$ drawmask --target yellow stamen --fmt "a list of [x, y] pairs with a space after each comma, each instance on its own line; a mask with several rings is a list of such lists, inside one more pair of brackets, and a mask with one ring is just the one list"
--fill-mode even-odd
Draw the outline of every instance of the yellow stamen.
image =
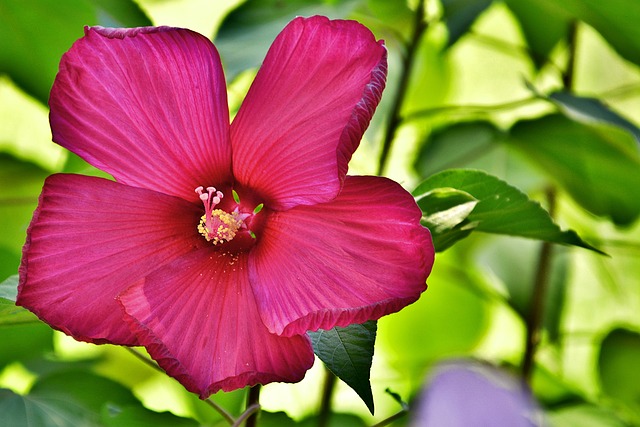
[[210, 212], [210, 216], [208, 219], [206, 214], [201, 217], [200, 222], [197, 228], [200, 234], [204, 236], [206, 240], [211, 242], [215, 245], [230, 241], [234, 238], [239, 228], [242, 226], [243, 222], [238, 212], [228, 213], [219, 209], [215, 209]]

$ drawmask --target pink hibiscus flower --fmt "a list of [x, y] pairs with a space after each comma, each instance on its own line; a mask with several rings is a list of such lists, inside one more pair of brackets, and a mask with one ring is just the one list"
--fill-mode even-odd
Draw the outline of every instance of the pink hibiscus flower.
[[313, 18], [293, 20], [274, 41], [234, 121], [230, 126], [225, 83], [218, 53], [209, 39], [188, 30], [162, 27], [127, 29], [89, 28], [64, 56], [50, 96], [52, 139], [113, 176], [115, 180], [59, 173], [47, 178], [24, 245], [17, 304], [28, 308], [48, 324], [82, 341], [144, 347], [165, 371], [203, 398], [214, 392], [274, 381], [298, 382], [315, 361], [307, 331], [373, 320], [413, 303], [425, 289], [434, 256], [430, 233], [419, 224], [421, 213], [410, 194], [390, 180], [380, 177], [346, 176], [347, 165], [379, 101], [386, 79], [386, 49], [366, 28], [355, 22]]

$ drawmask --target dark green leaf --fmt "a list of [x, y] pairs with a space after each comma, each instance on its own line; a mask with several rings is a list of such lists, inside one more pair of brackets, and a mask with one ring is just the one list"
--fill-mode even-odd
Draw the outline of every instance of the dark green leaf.
[[0, 426], [57, 427], [81, 426], [86, 427], [101, 427], [96, 415], [91, 413], [81, 406], [65, 400], [63, 396], [51, 396], [45, 397], [29, 395], [25, 396], [16, 394], [9, 390], [0, 389]]
[[627, 131], [632, 134], [640, 144], [640, 129], [628, 120], [612, 110], [598, 99], [577, 96], [567, 92], [555, 92], [550, 95], [549, 99], [561, 108], [564, 114], [573, 120], [587, 124], [594, 124], [603, 123], [613, 125]]
[[261, 411], [259, 416], [259, 420], [258, 424], [262, 427], [286, 427], [299, 426], [301, 423], [297, 423], [292, 419], [284, 412], [276, 412], [274, 413], [265, 411]]
[[640, 372], [637, 368], [640, 360], [640, 334], [626, 329], [615, 329], [608, 334], [602, 342], [598, 363], [601, 384], [605, 393], [628, 404], [635, 405], [640, 409]]
[[83, 36], [83, 26], [102, 24], [119, 26], [150, 25], [148, 20], [131, 0], [67, 0], [63, 1], [51, 0], [3, 0], [0, 4], [0, 71], [8, 74], [12, 80], [28, 93], [46, 104], [51, 86], [58, 69], [58, 64], [63, 53], [69, 49], [74, 41]]
[[533, 0], [549, 11], [549, 15], [564, 15], [567, 19], [576, 18], [582, 20], [597, 30], [618, 52], [622, 56], [633, 63], [640, 64], [640, 24], [640, 9], [637, 0], [611, 0], [604, 2], [600, 0]]
[[[366, 427], [367, 425], [362, 419], [353, 414], [335, 413], [331, 413], [328, 418], [327, 427]], [[291, 424], [301, 427], [316, 427], [320, 425], [318, 416], [303, 419], [299, 424]], [[273, 424], [273, 427], [280, 427], [280, 425]]]
[[454, 188], [469, 194], [479, 201], [473, 210], [462, 223], [456, 226], [455, 230], [460, 238], [466, 237], [469, 229], [490, 233], [517, 236], [547, 241], [554, 243], [579, 246], [594, 250], [594, 248], [583, 241], [572, 231], [561, 231], [548, 214], [539, 204], [531, 200], [523, 193], [501, 180], [482, 171], [468, 170], [449, 170], [434, 175], [419, 185], [413, 193], [419, 205], [423, 211], [430, 211], [428, 195], [435, 189], [444, 188]]
[[24, 308], [16, 306], [15, 302], [17, 294], [18, 279], [18, 275], [15, 275], [8, 278], [0, 284], [0, 326], [40, 322], [35, 315]]
[[343, 328], [335, 327], [329, 330], [320, 330], [316, 332], [309, 332], [315, 353], [335, 375], [356, 391], [373, 415], [374, 405], [370, 382], [370, 372], [374, 350], [377, 326], [376, 321], [369, 321], [362, 324], [353, 324]]
[[196, 427], [199, 425], [195, 420], [176, 416], [169, 412], [156, 413], [139, 405], [122, 406], [108, 405], [102, 411], [101, 420], [105, 427], [141, 427], [145, 426], [162, 427]]
[[479, 15], [491, 4], [492, 0], [442, 0], [444, 12], [444, 17], [449, 33], [448, 47], [452, 45], [462, 36], [466, 33]]
[[545, 2], [534, 0], [506, 0], [507, 5], [517, 18], [519, 22], [528, 45], [532, 53], [531, 57], [535, 64], [540, 68], [546, 62], [553, 48], [557, 45], [559, 41], [565, 39], [568, 33], [569, 22], [566, 16], [556, 13], [552, 10], [545, 8]]
[[83, 406], [87, 410], [98, 414], [107, 403], [120, 406], [131, 405], [139, 403], [130, 390], [112, 380], [94, 374], [85, 370], [73, 370], [69, 371], [59, 371], [39, 379], [29, 392], [30, 396], [49, 397], [60, 397], [64, 395], [64, 399], [70, 401], [74, 404]]
[[616, 224], [623, 225], [631, 224], [640, 214], [640, 155], [633, 137], [627, 131], [605, 124], [586, 125], [572, 121], [560, 115], [552, 115], [533, 120], [520, 122], [513, 127], [509, 143], [523, 152], [528, 158], [542, 166], [582, 207], [597, 215], [611, 217]]
[[215, 43], [221, 55], [227, 78], [231, 80], [240, 72], [260, 65], [266, 54], [267, 50], [279, 32], [285, 27], [288, 22], [297, 16], [324, 15], [333, 18], [343, 18], [347, 16], [357, 2], [356, 0], [340, 2], [333, 4], [319, 0], [294, 0], [290, 1], [272, 0], [256, 0], [246, 2], [227, 16], [217, 34]]

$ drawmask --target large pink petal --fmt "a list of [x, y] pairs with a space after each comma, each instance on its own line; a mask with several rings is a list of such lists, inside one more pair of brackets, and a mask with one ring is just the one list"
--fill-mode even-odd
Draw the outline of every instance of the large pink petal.
[[119, 293], [163, 264], [202, 245], [204, 241], [196, 230], [201, 208], [195, 204], [190, 204], [179, 198], [98, 178], [63, 174], [50, 176], [45, 183], [39, 204], [28, 231], [27, 241], [23, 249], [17, 304], [28, 308], [50, 325], [80, 340], [98, 343], [135, 344], [136, 340], [124, 322], [122, 312], [115, 299]]
[[380, 99], [386, 78], [386, 50], [382, 42], [377, 42], [368, 29], [354, 21], [331, 21], [324, 17], [298, 18], [292, 21], [274, 41], [239, 112], [231, 126], [234, 173], [239, 182], [260, 192], [268, 206], [281, 211], [300, 204], [307, 205], [331, 200], [337, 195], [347, 171], [347, 164], [358, 145]]
[[294, 382], [301, 380], [315, 360], [308, 336], [299, 335], [288, 338], [270, 334], [260, 319], [251, 287], [248, 280], [246, 255], [234, 256], [208, 248], [187, 255], [149, 276], [143, 284], [133, 286], [119, 298], [127, 314], [131, 327], [152, 356], [167, 373], [177, 379], [189, 390], [198, 394], [203, 398], [219, 390], [229, 391], [247, 386], [277, 381]]
[[311, 206], [299, 206], [288, 211], [272, 213], [250, 259], [250, 276], [262, 317], [270, 331], [287, 336], [311, 330], [324, 329], [362, 322], [394, 312], [415, 301], [426, 288], [426, 280], [434, 261], [434, 250], [429, 231], [419, 224], [421, 213], [410, 194], [393, 181], [378, 177], [347, 177], [342, 193], [332, 202]]
[[228, 139], [229, 122], [225, 82], [218, 54], [211, 42], [203, 36], [187, 30], [166, 28], [109, 29], [94, 27], [85, 29], [85, 34], [63, 57], [50, 96], [50, 119], [54, 141], [76, 153], [93, 165], [111, 174], [120, 182], [183, 197], [190, 197], [197, 186], [218, 186], [230, 180], [230, 145]]

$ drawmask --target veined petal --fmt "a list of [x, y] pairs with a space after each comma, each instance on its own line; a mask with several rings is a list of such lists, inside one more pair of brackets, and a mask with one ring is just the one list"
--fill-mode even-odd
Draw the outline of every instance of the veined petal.
[[410, 194], [393, 181], [378, 177], [347, 177], [341, 194], [332, 202], [311, 206], [299, 206], [284, 212], [276, 212], [266, 219], [264, 230], [249, 260], [250, 278], [263, 320], [271, 332], [286, 336], [303, 333], [308, 330], [324, 329], [372, 320], [396, 311], [415, 301], [426, 288], [426, 279], [430, 272], [434, 258], [434, 250], [429, 231], [420, 224], [421, 212]]
[[17, 304], [26, 307], [51, 326], [83, 341], [132, 345], [137, 342], [124, 321], [122, 312], [115, 299], [120, 292], [162, 265], [202, 244], [196, 229], [200, 213], [200, 208], [179, 198], [98, 178], [60, 174], [49, 177], [45, 183], [39, 204], [27, 233], [27, 240], [23, 250]]
[[50, 119], [54, 141], [82, 157], [94, 166], [111, 174], [120, 182], [186, 198], [193, 194], [193, 189], [200, 185], [221, 185], [230, 180], [230, 145], [228, 139], [229, 122], [225, 82], [218, 54], [211, 42], [203, 36], [188, 30], [163, 27], [158, 28], [112, 29], [93, 27], [85, 29], [85, 37], [77, 41], [61, 60], [60, 69], [53, 86], [49, 103], [51, 108]]
[[300, 335], [288, 338], [270, 334], [260, 319], [247, 273], [247, 255], [234, 256], [208, 248], [184, 256], [147, 277], [144, 283], [135, 285], [119, 297], [130, 325], [150, 354], [168, 374], [180, 381], [188, 390], [199, 394], [202, 399], [219, 390], [229, 391], [247, 386], [277, 381], [294, 382], [301, 380], [314, 361], [313, 351], [308, 336]]
[[258, 190], [271, 208], [281, 211], [297, 205], [307, 205], [331, 200], [338, 194], [347, 171], [347, 164], [358, 145], [380, 99], [386, 77], [386, 50], [382, 42], [378, 42], [367, 28], [354, 21], [331, 21], [324, 17], [298, 18], [292, 21], [274, 41], [231, 127], [234, 175], [241, 184]]

